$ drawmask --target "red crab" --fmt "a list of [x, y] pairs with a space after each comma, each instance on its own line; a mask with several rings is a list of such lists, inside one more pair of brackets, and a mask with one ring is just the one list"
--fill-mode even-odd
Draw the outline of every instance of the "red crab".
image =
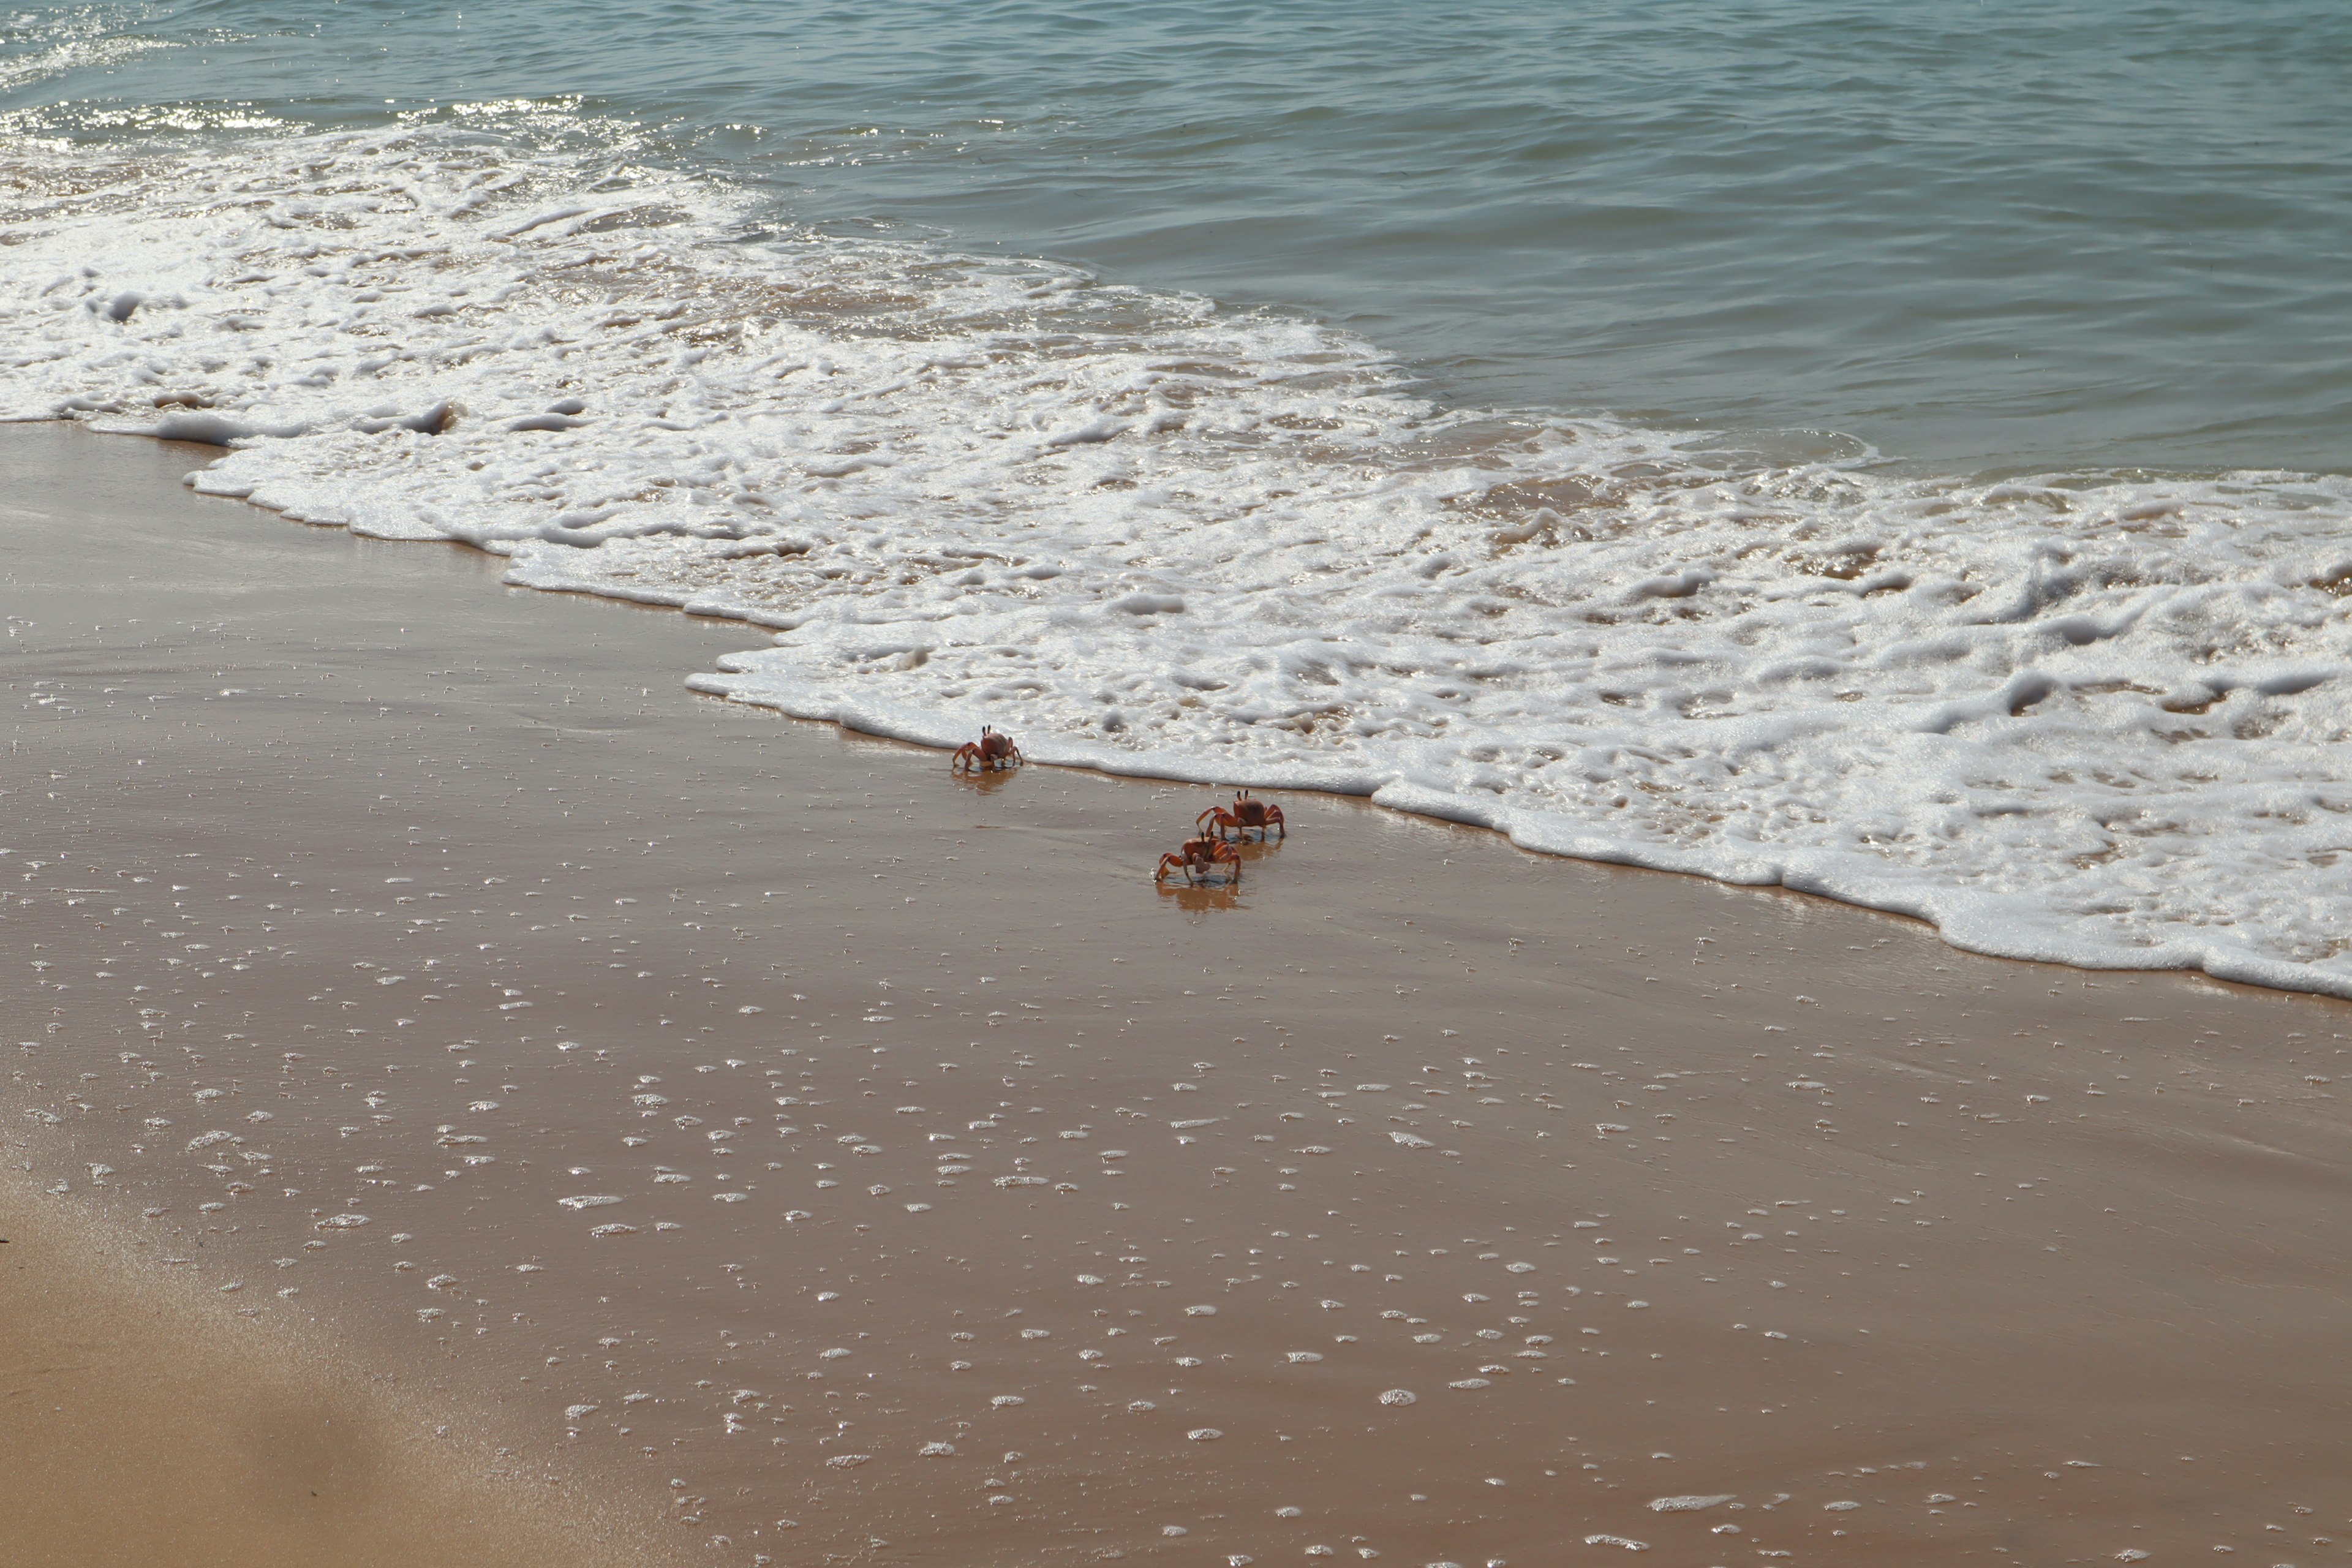
[[951, 772], [975, 772], [992, 769], [1003, 769], [1026, 761], [1010, 736], [983, 726], [980, 741], [962, 745], [956, 752], [951, 762]]
[[1251, 796], [1248, 791], [1238, 791], [1231, 810], [1222, 806], [1212, 806], [1196, 819], [1196, 827], [1213, 827], [1221, 839], [1228, 830], [1240, 830], [1245, 837], [1247, 829], [1255, 828], [1263, 843], [1268, 826], [1276, 829], [1286, 838], [1286, 828], [1283, 813], [1279, 805], [1260, 801]]
[[1181, 871], [1188, 883], [1195, 882], [1198, 876], [1221, 864], [1227, 868], [1225, 874], [1228, 883], [1238, 885], [1243, 865], [1237, 850], [1221, 839], [1202, 837], [1186, 841], [1178, 852], [1162, 855], [1155, 877], [1155, 883], [1163, 882], [1171, 870]]

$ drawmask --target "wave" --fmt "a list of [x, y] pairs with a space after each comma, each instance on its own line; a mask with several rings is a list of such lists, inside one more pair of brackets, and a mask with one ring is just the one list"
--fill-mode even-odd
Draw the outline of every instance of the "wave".
[[2226, 979], [2352, 996], [2351, 935], [2331, 869], [2352, 847], [2352, 789], [2342, 764], [2352, 553], [2345, 479], [2283, 473], [1916, 475], [1838, 437], [1734, 437], [1537, 412], [1443, 409], [1371, 344], [1328, 326], [1104, 282], [1067, 268], [795, 230], [756, 193], [656, 162], [633, 131], [558, 104], [509, 102], [419, 112], [393, 129], [324, 135], [257, 123], [189, 133], [184, 111], [101, 144], [19, 134], [0, 182], [0, 415], [222, 445], [195, 487], [379, 538], [457, 540], [511, 557], [510, 581], [737, 618], [772, 637], [690, 683], [735, 700], [940, 746], [996, 724], [1038, 760], [1220, 784], [1330, 789], [1501, 830], [1532, 849], [1797, 889], [1924, 919], [1963, 948], [2092, 967], [2195, 968]]

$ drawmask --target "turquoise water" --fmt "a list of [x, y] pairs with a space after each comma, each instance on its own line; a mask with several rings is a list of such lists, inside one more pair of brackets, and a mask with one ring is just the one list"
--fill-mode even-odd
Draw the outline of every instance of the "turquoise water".
[[[2341, 163], [2352, 138], [2352, 8], [2305, 0], [2237, 4], [725, 4], [292, 5], [208, 0], [182, 5], [31, 7], [9, 16], [0, 54], [0, 127], [108, 140], [171, 121], [221, 127], [229, 103], [292, 122], [375, 125], [425, 106], [576, 95], [583, 112], [636, 120], [658, 158], [722, 172], [772, 194], [781, 220], [1071, 261], [1109, 279], [1298, 312], [1356, 331], [1407, 363], [1440, 399], [1734, 429], [1847, 432], [1900, 460], [1971, 471], [2090, 466], [2343, 469], [2352, 385], [2352, 196]], [[124, 115], [124, 106], [209, 106], [176, 115]]]

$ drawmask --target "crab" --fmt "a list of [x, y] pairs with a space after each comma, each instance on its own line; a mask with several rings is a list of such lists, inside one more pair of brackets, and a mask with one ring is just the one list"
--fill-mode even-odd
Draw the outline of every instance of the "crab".
[[1213, 829], [1221, 839], [1228, 830], [1239, 830], [1245, 836], [1248, 829], [1255, 828], [1263, 843], [1268, 827], [1277, 829], [1286, 839], [1286, 827], [1280, 805], [1256, 800], [1246, 791], [1237, 791], [1232, 808], [1213, 805], [1196, 819], [1196, 827]]
[[963, 745], [957, 750], [951, 762], [951, 772], [975, 772], [992, 769], [1003, 769], [1026, 761], [1010, 736], [984, 726], [980, 740]]
[[1177, 852], [1162, 855], [1155, 877], [1155, 883], [1164, 882], [1171, 869], [1181, 872], [1188, 883], [1194, 882], [1199, 875], [1220, 864], [1227, 868], [1225, 875], [1229, 883], [1237, 885], [1242, 870], [1241, 858], [1234, 847], [1220, 838], [1202, 837], [1187, 840]]

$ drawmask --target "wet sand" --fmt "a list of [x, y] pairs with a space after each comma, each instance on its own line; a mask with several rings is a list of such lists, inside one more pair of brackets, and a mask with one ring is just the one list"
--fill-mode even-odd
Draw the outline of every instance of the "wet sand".
[[1801, 898], [1525, 856], [1488, 834], [1292, 795], [1288, 840], [1252, 850], [1241, 889], [1155, 889], [1148, 878], [1208, 794], [1043, 768], [960, 783], [940, 756], [692, 697], [680, 682], [752, 635], [670, 614], [503, 589], [486, 556], [350, 540], [174, 489], [190, 453], [31, 428], [0, 442], [12, 755], [0, 972], [15, 1031], [5, 1152], [31, 1178], [142, 1233], [87, 1278], [185, 1277], [259, 1332], [297, 1327], [438, 1411], [456, 1442], [596, 1479], [620, 1519], [671, 1518], [677, 1546], [709, 1562], [1370, 1559], [1518, 1564], [1648, 1546], [1686, 1563], [2112, 1560], [2126, 1552], [2325, 1562], [2352, 1542], [2339, 1432], [2346, 1402], [2344, 1005], [2165, 975], [2084, 973], [1966, 956], [1915, 924]]

